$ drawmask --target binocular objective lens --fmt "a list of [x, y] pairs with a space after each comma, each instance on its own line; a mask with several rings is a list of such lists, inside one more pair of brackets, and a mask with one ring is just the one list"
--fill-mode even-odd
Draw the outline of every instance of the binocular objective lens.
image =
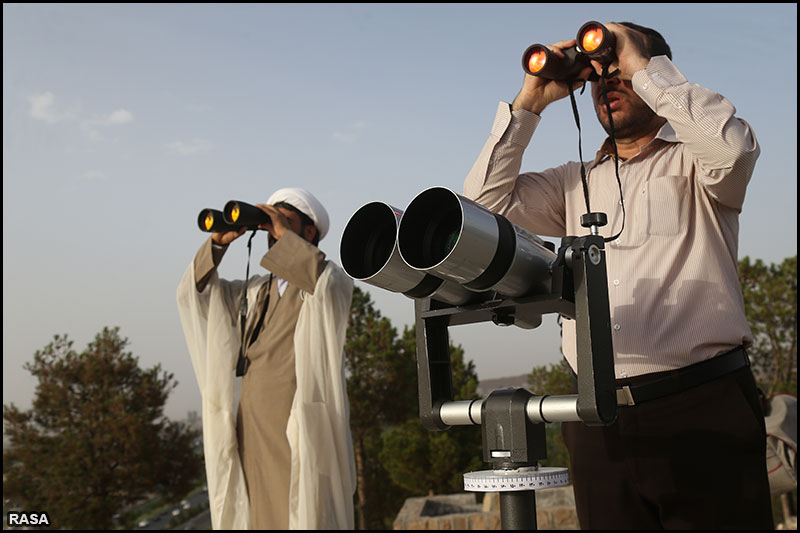
[[424, 265], [431, 266], [438, 264], [448, 256], [455, 246], [460, 236], [460, 219], [453, 218], [441, 218], [438, 223], [430, 225], [423, 238], [423, 249]]
[[214, 217], [212, 213], [208, 213], [204, 219], [204, 223], [206, 230], [210, 230], [213, 226], [214, 222]]
[[461, 233], [457, 231], [452, 231], [447, 235], [445, 245], [445, 255], [449, 253], [454, 248], [457, 241]]
[[586, 29], [581, 40], [582, 47], [587, 52], [592, 52], [598, 49], [601, 45], [603, 41], [603, 33], [602, 28], [595, 26], [591, 26]]
[[238, 204], [232, 208], [230, 217], [233, 222], [236, 222], [238, 219], [240, 214], [240, 210], [239, 209]]
[[531, 53], [528, 63], [529, 70], [534, 73], [541, 71], [544, 67], [546, 62], [547, 57], [545, 51], [541, 49], [537, 49]]
[[368, 235], [366, 242], [364, 253], [364, 257], [363, 272], [359, 272], [360, 277], [369, 277], [379, 272], [387, 262], [391, 256], [395, 245], [395, 227], [383, 226], [377, 228]]

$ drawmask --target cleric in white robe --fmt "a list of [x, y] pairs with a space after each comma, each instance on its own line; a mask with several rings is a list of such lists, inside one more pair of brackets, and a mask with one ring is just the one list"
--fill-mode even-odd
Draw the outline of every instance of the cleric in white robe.
[[[322, 204], [306, 190], [292, 188], [279, 190], [258, 207], [271, 216], [271, 221], [258, 227], [270, 232], [270, 247], [260, 263], [270, 273], [252, 276], [247, 282], [247, 317], [243, 336], [239, 313], [244, 281], [220, 280], [216, 270], [229, 243], [244, 232], [214, 233], [203, 245], [182, 278], [177, 295], [180, 316], [202, 397], [204, 446], [212, 525], [216, 529], [354, 529], [352, 498], [355, 490], [355, 472], [343, 358], [343, 348], [354, 282], [315, 246], [329, 229], [329, 218]], [[240, 405], [234, 413], [234, 382], [237, 363], [247, 362], [242, 380]]]

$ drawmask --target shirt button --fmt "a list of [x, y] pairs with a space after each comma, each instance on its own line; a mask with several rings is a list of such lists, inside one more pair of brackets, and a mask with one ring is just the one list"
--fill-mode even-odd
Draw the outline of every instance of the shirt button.
[[614, 280], [613, 282], [615, 286], [619, 286], [620, 282], [619, 280]]
[[621, 372], [620, 370], [620, 377], [622, 378], [626, 378], [628, 377], [628, 373], [626, 371], [622, 370]]
[[622, 327], [618, 324], [616, 324], [613, 326], [615, 331], [619, 331], [621, 328]]

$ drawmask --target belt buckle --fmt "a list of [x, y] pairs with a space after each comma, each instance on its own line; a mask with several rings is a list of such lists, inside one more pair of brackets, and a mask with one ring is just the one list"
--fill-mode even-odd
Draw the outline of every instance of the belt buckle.
[[617, 406], [632, 406], [636, 405], [636, 404], [629, 386], [626, 385], [616, 390], [617, 400]]

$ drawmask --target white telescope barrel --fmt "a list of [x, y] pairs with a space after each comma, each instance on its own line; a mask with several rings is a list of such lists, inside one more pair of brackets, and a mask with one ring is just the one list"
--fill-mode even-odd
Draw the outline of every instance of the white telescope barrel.
[[482, 399], [467, 401], [453, 401], [443, 403], [440, 408], [439, 415], [443, 423], [449, 426], [464, 425], [478, 425], [481, 421], [481, 409], [483, 401]]
[[569, 422], [582, 421], [578, 414], [577, 403], [578, 395], [568, 395], [548, 396], [544, 396], [534, 396], [527, 401], [526, 412], [528, 417], [533, 423], [546, 422], [550, 423], [555, 422]]
[[475, 298], [476, 293], [457, 284], [410, 268], [400, 257], [396, 240], [397, 230], [403, 211], [383, 202], [371, 202], [358, 209], [348, 222], [343, 232], [340, 248], [340, 257], [344, 271], [352, 278], [393, 292], [399, 292], [413, 298], [423, 298], [430, 297], [454, 305], [461, 305]]
[[457, 282], [471, 290], [480, 291], [492, 290], [509, 297], [517, 297], [548, 291], [551, 275], [550, 267], [557, 254], [545, 247], [543, 240], [474, 202], [446, 188], [434, 187], [422, 192], [411, 201], [400, 222], [397, 239], [401, 258], [412, 268]]
[[[526, 412], [528, 419], [535, 423], [570, 422], [581, 421], [577, 409], [577, 395], [562, 395], [558, 396], [531, 396], [526, 405]], [[440, 406], [439, 415], [443, 423], [449, 426], [464, 425], [481, 425], [481, 410], [484, 399], [467, 401], [453, 401], [445, 402]]]

